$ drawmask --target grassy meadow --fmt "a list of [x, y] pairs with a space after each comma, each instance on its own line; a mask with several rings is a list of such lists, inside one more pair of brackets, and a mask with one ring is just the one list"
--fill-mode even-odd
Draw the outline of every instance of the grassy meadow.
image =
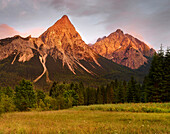
[[[105, 134], [103, 133], [112, 134], [154, 134], [170, 134], [170, 114], [168, 110], [170, 103], [165, 103], [161, 104], [157, 103], [147, 104], [116, 104], [98, 105], [84, 106], [74, 107], [70, 109], [65, 110], [53, 111], [45, 111], [39, 112], [35, 111], [25, 112], [21, 112], [5, 113], [1, 115], [0, 120], [0, 134], [13, 133], [56, 133], [69, 134], [71, 133], [76, 134], [86, 133], [94, 134], [92, 133], [101, 134]], [[132, 109], [132, 108], [136, 109], [137, 105], [140, 110], [139, 107], [156, 108], [160, 109], [158, 110], [147, 113], [147, 111], [142, 111], [138, 110], [134, 111], [124, 110], [105, 110], [111, 107], [112, 109], [116, 108], [121, 107], [121, 109]], [[161, 112], [159, 110], [162, 109]]]

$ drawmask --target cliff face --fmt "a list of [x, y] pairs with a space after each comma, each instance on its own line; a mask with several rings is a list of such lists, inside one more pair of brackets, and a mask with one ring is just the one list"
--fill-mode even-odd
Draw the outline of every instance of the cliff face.
[[[31, 38], [32, 37], [23, 38], [18, 35], [15, 36], [11, 38], [8, 38], [0, 40], [0, 60], [2, 60], [8, 57], [12, 54], [14, 54], [19, 57], [18, 61], [22, 62], [29, 61], [34, 55], [32, 49], [35, 49], [34, 44], [35, 39]], [[11, 64], [12, 64], [15, 62], [13, 61]]]
[[128, 67], [132, 69], [136, 69], [138, 68], [145, 63], [147, 63], [147, 57], [152, 57], [155, 52], [156, 51], [148, 46], [148, 45], [141, 41], [128, 34], [124, 34], [119, 28], [116, 32], [112, 33], [108, 36], [98, 40], [92, 47], [93, 50], [97, 53], [117, 63]]
[[14, 57], [12, 61], [11, 60], [11, 65], [18, 61], [22, 63], [28, 61], [29, 61], [38, 54], [39, 58], [39, 61], [44, 69], [43, 73], [38, 77], [39, 79], [35, 79], [34, 82], [38, 81], [46, 72], [47, 72], [48, 75], [48, 70], [46, 66], [47, 58], [48, 56], [52, 57], [54, 61], [58, 60], [62, 61], [62, 67], [67, 66], [70, 71], [74, 74], [76, 74], [76, 69], [79, 68], [83, 69], [86, 73], [93, 74], [93, 72], [85, 67], [80, 61], [93, 62], [94, 62], [95, 65], [100, 66], [96, 58], [100, 56], [99, 55], [92, 51], [92, 49], [84, 42], [79, 34], [71, 23], [69, 19], [65, 14], [61, 19], [57, 21], [54, 25], [49, 28], [38, 38], [33, 38], [30, 36], [26, 38], [23, 38], [18, 35], [11, 38], [8, 38], [0, 40], [0, 61], [4, 60], [12, 55], [14, 55]]
[[71, 23], [67, 16], [65, 15], [59, 20], [51, 27], [39, 37], [43, 42], [48, 48], [48, 53], [55, 59], [59, 59], [63, 61], [63, 65], [66, 64], [67, 64], [71, 71], [74, 73], [74, 66], [76, 67], [75, 63], [80, 65], [80, 64], [79, 60], [92, 61], [99, 65], [99, 64], [97, 61], [96, 55], [91, 49], [82, 39], [78, 32], [76, 31], [74, 26]]
[[[64, 81], [79, 80], [86, 81], [87, 85], [92, 80], [99, 81], [99, 85], [103, 80], [103, 78], [110, 79], [120, 78], [121, 79], [129, 80], [132, 75], [138, 77], [143, 78], [142, 73], [130, 69], [130, 68], [135, 69], [147, 62], [147, 57], [152, 56], [155, 51], [149, 48], [146, 44], [131, 36], [127, 34], [124, 34], [120, 29], [106, 37], [101, 38], [91, 47], [84, 42], [81, 37], [66, 15], [60, 19], [52, 26], [45, 31], [40, 37], [36, 38], [32, 38], [31, 36], [24, 38], [18, 35], [11, 38], [1, 39], [0, 42], [0, 84], [5, 83], [11, 79], [17, 80], [18, 79], [25, 78], [35, 82], [44, 84], [45, 80], [48, 84], [52, 80], [58, 81], [59, 80]], [[116, 63], [130, 67], [128, 68], [121, 66]]]

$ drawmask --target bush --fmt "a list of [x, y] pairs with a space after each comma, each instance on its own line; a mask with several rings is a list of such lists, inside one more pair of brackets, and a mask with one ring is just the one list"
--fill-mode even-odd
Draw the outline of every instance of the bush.
[[49, 96], [46, 96], [44, 100], [45, 108], [45, 110], [57, 110], [58, 109], [57, 100], [56, 99]]
[[33, 91], [33, 86], [31, 82], [30, 81], [22, 80], [18, 86], [16, 86], [15, 91], [15, 104], [18, 110], [23, 111], [27, 111], [31, 109], [31, 108], [35, 108], [36, 99], [34, 89]]
[[113, 111], [118, 112], [122, 111], [129, 112], [138, 112], [155, 113], [170, 113], [170, 103], [126, 103], [124, 104], [109, 104], [101, 105], [103, 104], [96, 105], [82, 106], [74, 107], [74, 109], [87, 110], [92, 110], [109, 111]]
[[38, 103], [36, 110], [39, 111], [49, 110], [46, 106], [44, 102], [43, 102], [41, 98], [39, 101], [39, 105]]
[[0, 113], [5, 112], [11, 112], [15, 110], [15, 105], [13, 99], [14, 98], [8, 97], [8, 96], [4, 94], [4, 95], [1, 96], [0, 109]]

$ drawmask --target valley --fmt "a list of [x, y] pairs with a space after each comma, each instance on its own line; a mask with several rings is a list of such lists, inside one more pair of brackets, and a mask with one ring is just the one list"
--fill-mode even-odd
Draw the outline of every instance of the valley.
[[146, 1], [136, 0], [63, 0], [0, 0], [0, 134], [105, 134], [170, 134], [170, 48], [169, 44], [170, 40], [170, 0], [159, 1], [153, 0]]

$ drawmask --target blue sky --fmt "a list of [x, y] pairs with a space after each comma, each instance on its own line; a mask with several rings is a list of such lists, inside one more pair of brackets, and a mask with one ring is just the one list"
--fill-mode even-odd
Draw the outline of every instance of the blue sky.
[[[0, 26], [3, 27], [1, 24], [6, 24], [11, 27], [17, 32], [22, 35], [25, 36], [30, 34], [34, 36], [38, 36], [49, 27], [52, 25], [65, 14], [69, 17], [71, 21], [86, 43], [94, 43], [100, 37], [107, 36], [118, 29], [123, 29], [124, 33], [128, 33], [150, 45], [151, 46], [156, 49], [159, 49], [161, 42], [163, 45], [165, 50], [167, 46], [170, 46], [170, 0], [0, 0]], [[0, 35], [4, 34], [4, 31], [0, 29]]]

